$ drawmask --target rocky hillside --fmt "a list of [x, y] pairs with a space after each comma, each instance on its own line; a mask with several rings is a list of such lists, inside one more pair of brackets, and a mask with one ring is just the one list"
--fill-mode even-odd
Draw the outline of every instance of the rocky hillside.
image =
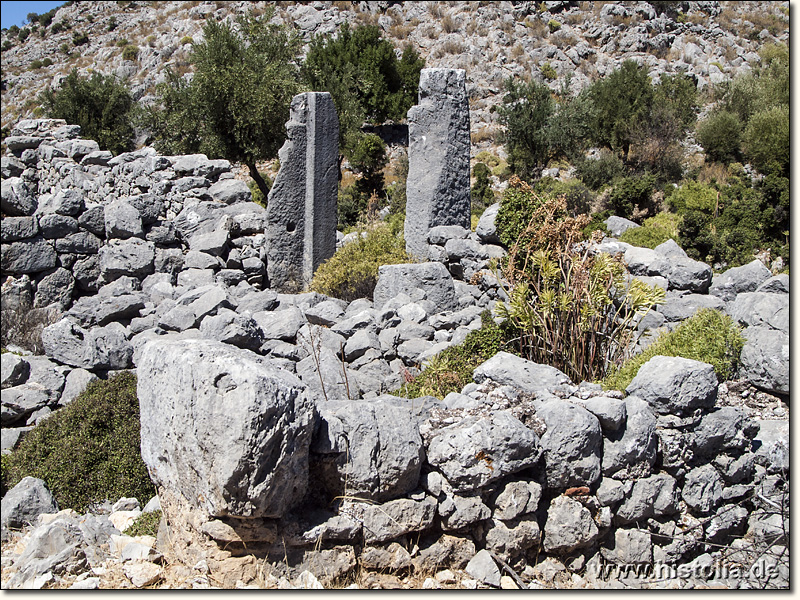
[[[643, 62], [655, 78], [661, 73], [686, 72], [696, 77], [700, 89], [736, 76], [758, 62], [758, 49], [767, 42], [788, 41], [788, 2], [513, 2], [277, 2], [275, 20], [293, 25], [306, 41], [316, 34], [335, 32], [342, 23], [378, 24], [399, 49], [408, 42], [418, 48], [427, 65], [466, 69], [472, 121], [473, 154], [494, 142], [499, 126], [492, 108], [502, 99], [502, 83], [507, 78], [533, 76], [558, 89], [570, 74], [573, 92], [609, 73], [626, 58]], [[33, 24], [26, 39], [13, 29], [2, 31], [2, 127], [12, 127], [18, 120], [39, 115], [37, 95], [49, 85], [55, 85], [75, 67], [83, 75], [96, 71], [128, 78], [136, 99], [147, 103], [167, 68], [188, 72], [191, 42], [200, 38], [205, 18], [226, 19], [249, 10], [264, 12], [268, 2], [130, 2], [69, 2], [57, 11], [48, 27]], [[666, 4], [673, 9], [660, 12]]]

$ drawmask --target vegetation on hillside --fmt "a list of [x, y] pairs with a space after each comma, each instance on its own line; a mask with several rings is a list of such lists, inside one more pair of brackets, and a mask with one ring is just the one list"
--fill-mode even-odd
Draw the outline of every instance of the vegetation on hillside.
[[139, 405], [136, 393], [136, 377], [127, 371], [107, 379], [90, 383], [81, 395], [34, 428], [11, 454], [4, 458], [3, 471], [4, 485], [10, 489], [26, 476], [37, 477], [45, 481], [61, 509], [72, 508], [80, 512], [85, 511], [92, 503], [107, 500], [115, 501], [122, 497], [136, 497], [142, 505], [156, 493], [140, 454], [140, 434]]

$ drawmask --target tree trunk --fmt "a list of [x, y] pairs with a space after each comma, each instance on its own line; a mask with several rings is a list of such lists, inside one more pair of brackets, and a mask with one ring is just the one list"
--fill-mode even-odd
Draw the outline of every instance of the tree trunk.
[[254, 180], [257, 186], [263, 195], [265, 204], [267, 203], [270, 189], [257, 169], [255, 163], [247, 164], [251, 178]]

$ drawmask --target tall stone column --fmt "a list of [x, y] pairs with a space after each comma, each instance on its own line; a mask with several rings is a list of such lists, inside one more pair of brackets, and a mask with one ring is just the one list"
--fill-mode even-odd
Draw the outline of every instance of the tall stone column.
[[339, 124], [332, 97], [328, 92], [307, 92], [295, 96], [292, 101], [289, 121], [286, 123], [287, 139], [279, 153], [281, 166], [268, 198], [266, 239], [267, 245], [267, 271], [271, 288], [288, 292], [300, 291], [310, 283], [315, 269], [335, 252], [336, 244]]
[[469, 107], [464, 69], [429, 68], [422, 70], [419, 85], [419, 103], [408, 111], [409, 133], [409, 165], [405, 227], [406, 250], [419, 259], [429, 258], [427, 234], [433, 226], [456, 225], [470, 229], [470, 128]]

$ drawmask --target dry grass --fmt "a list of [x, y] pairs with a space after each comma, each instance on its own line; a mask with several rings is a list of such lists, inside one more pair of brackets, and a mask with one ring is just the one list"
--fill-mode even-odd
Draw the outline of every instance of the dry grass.
[[481, 129], [473, 131], [471, 134], [471, 141], [473, 144], [477, 144], [488, 141], [494, 143], [498, 136], [498, 131], [486, 127]]
[[394, 24], [389, 27], [388, 31], [389, 35], [397, 39], [406, 39], [411, 32], [415, 29], [410, 25]]
[[441, 58], [446, 55], [458, 55], [464, 53], [465, 47], [463, 43], [453, 40], [448, 39], [441, 45], [437, 47], [433, 54], [433, 58]]
[[511, 56], [516, 59], [521, 58], [525, 52], [523, 47], [520, 43], [516, 43], [511, 50]]
[[446, 15], [441, 19], [440, 23], [442, 27], [446, 33], [453, 33], [458, 31], [458, 25], [450, 15]]
[[429, 14], [435, 19], [442, 19], [442, 9], [441, 2], [435, 1], [430, 2], [426, 2]]

